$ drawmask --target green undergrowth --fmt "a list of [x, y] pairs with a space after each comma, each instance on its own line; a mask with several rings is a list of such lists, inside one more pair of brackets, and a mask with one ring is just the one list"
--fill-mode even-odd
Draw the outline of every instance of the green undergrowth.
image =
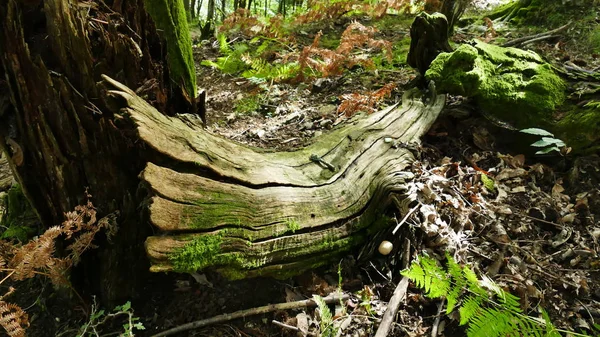
[[17, 240], [21, 242], [26, 242], [36, 234], [39, 233], [39, 221], [36, 214], [21, 189], [20, 185], [14, 184], [7, 192], [3, 202], [5, 208], [4, 213], [0, 222], [0, 239]]
[[283, 63], [273, 63], [267, 61], [269, 55], [273, 55], [281, 47], [280, 43], [269, 39], [257, 37], [247, 41], [242, 41], [234, 43], [229, 43], [225, 34], [220, 34], [218, 38], [221, 55], [216, 61], [208, 60], [202, 60], [201, 65], [213, 67], [220, 70], [225, 73], [239, 75], [248, 78], [281, 81], [291, 79], [297, 75], [299, 68], [297, 62]]
[[[459, 318], [459, 325], [467, 325], [467, 337], [535, 336], [560, 337], [562, 331], [556, 328], [551, 322], [547, 313], [541, 307], [536, 310], [541, 314], [537, 317], [528, 316], [521, 308], [519, 298], [509, 293], [484, 274], [480, 279], [470, 267], [460, 265], [447, 253], [447, 262], [445, 267], [441, 267], [436, 260], [425, 256], [421, 256], [413, 262], [408, 270], [403, 271], [402, 275], [406, 276], [420, 288], [424, 290], [426, 296], [430, 298], [445, 298], [447, 303], [446, 310], [447, 316], [457, 311]], [[579, 336], [586, 336], [578, 333], [568, 332], [569, 334]]]

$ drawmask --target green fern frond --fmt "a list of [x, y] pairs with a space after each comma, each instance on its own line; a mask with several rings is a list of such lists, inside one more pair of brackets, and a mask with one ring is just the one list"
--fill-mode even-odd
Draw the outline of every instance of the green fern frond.
[[334, 337], [337, 333], [337, 329], [333, 325], [333, 317], [331, 312], [326, 302], [321, 296], [317, 295], [313, 295], [313, 299], [317, 305], [320, 315], [320, 327], [321, 335], [319, 336], [326, 337]]
[[417, 261], [412, 264], [410, 269], [402, 272], [402, 275], [407, 277], [412, 281], [420, 288], [424, 288], [426, 296], [433, 298], [445, 296], [450, 288], [450, 280], [447, 276], [445, 271], [441, 267], [437, 265], [437, 261], [431, 258], [423, 256]]
[[[543, 319], [528, 316], [523, 314], [519, 301], [519, 297], [513, 295], [503, 289], [491, 279], [485, 275], [480, 279], [471, 268], [461, 266], [447, 253], [447, 267], [445, 271], [434, 259], [424, 256], [413, 262], [408, 270], [404, 270], [401, 274], [413, 281], [418, 287], [423, 289], [427, 297], [433, 298], [446, 297], [448, 314], [458, 307], [460, 318], [459, 325], [468, 324], [467, 337], [519, 337], [523, 336], [542, 337], [559, 337], [560, 333], [552, 324], [546, 312], [542, 311]], [[462, 304], [457, 306], [462, 297]]]
[[225, 55], [229, 55], [232, 51], [232, 50], [228, 42], [227, 43], [227, 38], [225, 34], [219, 34], [217, 37], [217, 39], [219, 43], [219, 48], [221, 53]]
[[468, 297], [464, 300], [462, 305], [459, 309], [460, 316], [460, 320], [459, 325], [463, 325], [468, 323], [472, 318], [478, 314], [482, 304], [483, 300], [482, 296], [473, 295]]
[[447, 305], [446, 314], [450, 314], [455, 308], [457, 304], [464, 287], [466, 286], [467, 281], [463, 273], [462, 269], [454, 259], [447, 253], [446, 255], [448, 263], [448, 271], [450, 275], [453, 286], [446, 296], [447, 301]]
[[[520, 337], [520, 326], [518, 318], [516, 316], [508, 314], [495, 308], [482, 308], [479, 314], [473, 316], [469, 323], [469, 327], [467, 331], [467, 336], [484, 336], [488, 337], [511, 336]], [[537, 333], [532, 336], [538, 336]]]

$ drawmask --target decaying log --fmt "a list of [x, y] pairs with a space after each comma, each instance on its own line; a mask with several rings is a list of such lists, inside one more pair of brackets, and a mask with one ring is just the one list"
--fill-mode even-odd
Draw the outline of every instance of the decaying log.
[[[330, 258], [351, 250], [364, 243], [370, 233], [378, 229], [377, 222], [388, 207], [403, 198], [404, 182], [412, 176], [405, 171], [414, 159], [409, 150], [395, 145], [418, 141], [436, 119], [444, 104], [444, 96], [431, 97], [426, 105], [411, 91], [404, 96], [402, 107], [394, 106], [355, 121], [319, 138], [313, 145], [293, 152], [271, 152], [237, 144], [206, 132], [200, 127], [161, 114], [132, 91], [114, 80], [104, 77], [116, 89], [109, 92], [126, 100], [122, 111], [126, 117], [134, 122], [139, 138], [156, 152], [155, 160], [148, 163], [140, 177], [149, 195], [148, 206], [149, 220], [158, 232], [145, 241], [152, 271], [189, 271], [207, 268], [213, 268], [231, 278], [265, 275], [282, 277], [326, 263]], [[335, 167], [332, 171], [310, 160], [315, 154]]]

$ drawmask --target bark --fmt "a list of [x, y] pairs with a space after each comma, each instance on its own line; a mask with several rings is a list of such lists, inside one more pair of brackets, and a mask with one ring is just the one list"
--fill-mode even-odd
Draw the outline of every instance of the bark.
[[410, 29], [410, 34], [411, 40], [410, 49], [408, 55], [408, 64], [412, 67], [417, 69], [421, 75], [424, 75], [431, 63], [440, 53], [453, 51], [448, 42], [448, 23], [446, 17], [438, 13], [431, 15], [423, 12], [416, 17]]
[[[110, 92], [125, 98], [123, 113], [136, 124], [139, 139], [157, 152], [158, 161], [149, 162], [140, 175], [144, 187], [148, 192], [147, 210], [150, 222], [156, 229], [156, 234], [146, 239], [146, 250], [150, 258], [152, 271], [173, 271], [186, 272], [207, 268], [215, 269], [231, 278], [262, 276], [285, 277], [330, 261], [338, 256], [365, 244], [371, 234], [381, 229], [376, 225], [388, 208], [403, 205], [404, 182], [411, 177], [405, 170], [414, 159], [410, 151], [395, 144], [417, 141], [436, 119], [444, 104], [444, 96], [433, 96], [431, 105], [425, 105], [418, 99], [405, 98], [401, 108], [392, 107], [349, 124], [320, 138], [315, 144], [293, 152], [270, 152], [251, 148], [228, 141], [206, 132], [191, 121], [186, 122], [162, 115], [127, 88], [111, 80], [116, 89]], [[315, 153], [336, 168], [332, 171], [310, 159]]]
[[133, 130], [115, 127], [114, 102], [106, 98], [100, 79], [100, 74], [108, 74], [138, 91], [154, 104], [157, 109], [166, 113], [191, 111], [191, 105], [186, 110], [181, 88], [168, 78], [165, 44], [160, 40], [152, 21], [145, 11], [143, 0], [129, 0], [97, 2], [80, 2], [73, 0], [17, 1], [5, 0], [0, 3], [0, 44], [2, 69], [10, 105], [0, 115], [0, 146], [4, 151], [17, 180], [47, 227], [63, 222], [63, 214], [84, 201], [84, 192], [87, 187], [101, 216], [119, 210], [120, 234], [112, 245], [107, 245], [95, 256], [93, 264], [83, 264], [84, 282], [88, 282], [92, 292], [108, 300], [129, 297], [143, 276], [146, 268], [139, 238], [147, 235], [146, 227], [138, 225], [137, 176], [145, 164], [140, 155], [143, 150], [130, 136]]
[[0, 154], [0, 192], [2, 192], [8, 190], [12, 184], [13, 178], [8, 162], [5, 156], [1, 153]]
[[195, 19], [196, 17], [196, 12], [197, 0], [192, 0], [191, 3], [191, 5], [189, 11], [192, 19]]
[[205, 24], [202, 28], [202, 38], [207, 38], [211, 36], [214, 30], [215, 12], [215, 0], [208, 0], [207, 7], [207, 16]]
[[183, 2], [186, 14], [187, 19], [190, 20], [192, 17], [192, 8], [193, 8], [190, 2], [190, 0], [183, 0]]

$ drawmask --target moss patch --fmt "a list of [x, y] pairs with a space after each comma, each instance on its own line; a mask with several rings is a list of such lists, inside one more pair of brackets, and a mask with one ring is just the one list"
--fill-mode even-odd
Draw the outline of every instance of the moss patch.
[[174, 267], [175, 271], [182, 272], [191, 272], [202, 269], [210, 265], [217, 263], [218, 257], [221, 252], [222, 235], [204, 235], [195, 238], [180, 249], [174, 252], [169, 258]]
[[8, 191], [5, 198], [2, 202], [5, 208], [5, 212], [0, 223], [3, 229], [0, 235], [0, 239], [15, 239], [23, 242], [27, 241], [39, 231], [38, 225], [39, 221], [36, 214], [21, 189], [20, 185], [14, 184]]
[[426, 74], [426, 79], [435, 81], [436, 87], [439, 91], [453, 94], [473, 97], [483, 109], [497, 119], [505, 121], [518, 128], [524, 128], [538, 126], [551, 120], [553, 111], [565, 101], [565, 84], [554, 72], [550, 65], [546, 63], [535, 53], [514, 48], [503, 48], [476, 41], [471, 44], [463, 44], [455, 51], [451, 53], [442, 53], [434, 60]]
[[158, 30], [161, 32], [167, 44], [168, 61], [171, 79], [184, 88], [190, 97], [196, 97], [196, 84], [195, 65], [193, 57], [191, 40], [183, 0], [145, 0], [145, 5], [148, 12], [154, 21]]

